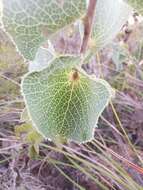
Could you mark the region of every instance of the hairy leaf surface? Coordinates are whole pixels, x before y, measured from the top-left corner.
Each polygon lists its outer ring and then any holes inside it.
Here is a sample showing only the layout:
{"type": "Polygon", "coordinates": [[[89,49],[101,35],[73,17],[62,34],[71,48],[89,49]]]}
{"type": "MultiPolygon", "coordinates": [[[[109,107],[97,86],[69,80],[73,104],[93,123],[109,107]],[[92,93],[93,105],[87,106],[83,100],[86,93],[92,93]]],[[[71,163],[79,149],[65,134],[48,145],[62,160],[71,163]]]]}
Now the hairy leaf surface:
{"type": "Polygon", "coordinates": [[[33,60],[38,49],[42,42],[48,37],[62,28],[70,24],[76,20],[80,18],[85,14],[86,6],[86,0],[3,0],[3,22],[6,30],[13,38],[18,48],[25,58],[33,60]]]}
{"type": "Polygon", "coordinates": [[[126,0],[126,2],[127,2],[136,10],[141,14],[143,14],[143,0],[126,0]]]}
{"type": "Polygon", "coordinates": [[[95,20],[94,23],[92,36],[93,40],[93,44],[92,45],[94,46],[95,50],[100,50],[114,39],[121,29],[122,27],[128,19],[132,12],[132,8],[125,3],[120,0],[101,0],[97,1],[95,16],[95,20]]]}
{"type": "Polygon", "coordinates": [[[75,57],[64,56],[55,59],[47,68],[43,70],[38,72],[34,72],[30,73],[24,77],[22,85],[22,90],[30,116],[32,119],[34,125],[37,129],[44,137],[49,138],[55,140],[59,138],[71,139],[80,142],[86,141],[92,139],[93,130],[97,123],[98,118],[104,109],[107,105],[113,93],[113,91],[108,83],[103,80],[99,79],[94,79],[87,77],[84,73],[73,68],[80,63],[80,59],[75,57]]]}
{"type": "Polygon", "coordinates": [[[40,47],[37,52],[34,60],[29,63],[29,70],[30,72],[35,71],[39,71],[47,67],[49,63],[56,55],[56,53],[51,43],[49,41],[49,47],[47,48],[40,47]]]}

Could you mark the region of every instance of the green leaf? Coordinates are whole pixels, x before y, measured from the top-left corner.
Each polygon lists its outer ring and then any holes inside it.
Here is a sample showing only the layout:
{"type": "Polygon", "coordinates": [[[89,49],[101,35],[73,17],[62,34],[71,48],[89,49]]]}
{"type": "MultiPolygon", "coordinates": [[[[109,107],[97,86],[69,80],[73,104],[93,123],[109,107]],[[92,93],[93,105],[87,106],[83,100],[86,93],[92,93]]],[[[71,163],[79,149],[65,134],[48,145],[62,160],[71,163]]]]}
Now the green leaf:
{"type": "Polygon", "coordinates": [[[31,124],[29,124],[25,123],[25,124],[15,126],[15,133],[17,137],[19,137],[21,133],[28,133],[34,130],[33,129],[33,128],[31,124]]]}
{"type": "MultiPolygon", "coordinates": [[[[15,133],[16,137],[20,137],[24,132],[26,135],[23,140],[24,140],[24,144],[25,142],[29,144],[30,144],[30,146],[29,151],[30,155],[36,155],[39,154],[39,145],[42,141],[43,140],[43,136],[35,130],[35,127],[34,129],[31,123],[26,123],[15,127],[15,133]]],[[[29,156],[31,157],[33,156],[29,156]]]]}
{"type": "Polygon", "coordinates": [[[26,75],[23,80],[22,85],[22,90],[23,94],[29,114],[32,119],[34,127],[46,138],[50,138],[55,141],[60,142],[56,139],[66,139],[75,140],[79,142],[90,140],[93,136],[93,130],[97,123],[99,117],[104,109],[107,105],[113,94],[113,90],[107,82],[103,80],[94,78],[89,78],[84,72],[77,70],[76,65],[80,64],[80,59],[76,57],[65,56],[57,58],[45,69],[39,72],[33,72],[26,75]]]}
{"type": "Polygon", "coordinates": [[[125,44],[116,43],[112,43],[111,45],[112,51],[112,58],[111,56],[113,63],[114,63],[116,67],[116,71],[119,72],[123,70],[124,69],[123,64],[124,63],[129,62],[130,56],[129,52],[125,44]]]}
{"type": "Polygon", "coordinates": [[[38,144],[36,145],[40,144],[40,143],[43,139],[43,138],[37,131],[33,130],[30,132],[29,132],[26,138],[26,140],[27,142],[33,144],[31,145],[35,145],[38,144]]]}
{"type": "Polygon", "coordinates": [[[28,153],[28,157],[29,155],[30,159],[37,159],[39,155],[39,145],[34,146],[36,145],[31,145],[30,147],[29,145],[28,153]]]}
{"type": "Polygon", "coordinates": [[[92,44],[95,50],[97,51],[101,49],[113,40],[120,31],[122,27],[128,19],[132,12],[132,8],[125,3],[119,0],[100,0],[98,1],[97,2],[95,16],[95,23],[94,23],[92,36],[93,42],[92,44]]]}
{"type": "Polygon", "coordinates": [[[141,14],[143,14],[143,0],[126,0],[126,2],[130,5],[141,14]]]}
{"type": "Polygon", "coordinates": [[[51,43],[50,42],[49,40],[48,44],[48,48],[46,48],[40,47],[37,52],[34,61],[32,61],[29,65],[29,71],[31,72],[35,71],[39,71],[47,67],[52,59],[54,59],[54,58],[56,55],[56,53],[51,43]]]}
{"type": "Polygon", "coordinates": [[[25,58],[33,60],[37,51],[40,46],[45,40],[45,39],[64,27],[70,24],[76,20],[84,16],[86,9],[86,0],[3,0],[3,20],[4,26],[6,30],[13,38],[18,48],[25,58]]]}
{"type": "Polygon", "coordinates": [[[26,124],[31,124],[31,122],[26,108],[24,108],[21,114],[21,116],[20,121],[23,122],[28,123],[26,124]]]}

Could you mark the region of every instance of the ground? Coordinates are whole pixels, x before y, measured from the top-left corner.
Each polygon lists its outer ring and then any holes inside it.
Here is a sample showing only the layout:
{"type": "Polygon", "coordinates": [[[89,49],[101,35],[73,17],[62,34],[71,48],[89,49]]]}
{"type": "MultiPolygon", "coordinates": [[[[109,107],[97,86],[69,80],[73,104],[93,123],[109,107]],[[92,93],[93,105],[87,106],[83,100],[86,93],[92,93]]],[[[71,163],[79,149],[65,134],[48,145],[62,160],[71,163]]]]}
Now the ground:
{"type": "MultiPolygon", "coordinates": [[[[66,144],[60,149],[51,141],[44,141],[40,147],[40,151],[38,156],[34,158],[29,157],[29,145],[23,142],[22,139],[16,139],[14,131],[15,126],[21,124],[20,115],[24,108],[24,103],[20,93],[20,84],[21,78],[27,71],[28,63],[26,63],[16,50],[9,37],[0,29],[0,190],[66,190],[76,190],[80,189],[91,190],[98,190],[102,189],[100,183],[112,190],[129,189],[125,185],[120,183],[119,178],[130,184],[132,190],[139,189],[136,184],[143,190],[143,160],[143,93],[143,34],[143,23],[139,24],[136,17],[133,25],[126,24],[113,43],[104,48],[91,62],[83,67],[89,74],[94,74],[98,77],[101,70],[104,77],[116,90],[116,97],[112,100],[112,104],[107,107],[99,121],[98,126],[95,130],[95,140],[90,142],[79,145],[73,141],[66,144]],[[107,173],[109,172],[112,175],[112,179],[107,173]],[[124,169],[122,174],[119,172],[124,169]],[[116,179],[113,178],[118,175],[116,179]]],[[[79,48],[80,41],[77,33],[73,35],[63,35],[63,30],[58,38],[54,39],[55,46],[59,52],[70,53],[75,54],[79,48]]]]}

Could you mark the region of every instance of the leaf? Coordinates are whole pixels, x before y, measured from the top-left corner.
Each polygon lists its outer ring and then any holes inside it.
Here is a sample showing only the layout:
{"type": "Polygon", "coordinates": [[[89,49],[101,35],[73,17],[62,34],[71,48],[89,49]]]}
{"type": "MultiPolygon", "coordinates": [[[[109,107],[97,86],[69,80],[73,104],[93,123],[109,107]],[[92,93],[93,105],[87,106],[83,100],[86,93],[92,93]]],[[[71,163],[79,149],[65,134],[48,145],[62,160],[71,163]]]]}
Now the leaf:
{"type": "Polygon", "coordinates": [[[35,72],[27,74],[24,78],[22,82],[22,90],[23,94],[30,117],[32,118],[33,124],[38,131],[46,138],[50,138],[55,141],[60,142],[56,139],[66,139],[75,140],[79,142],[90,140],[93,136],[93,130],[97,123],[99,117],[104,109],[107,105],[113,94],[113,90],[107,82],[103,80],[94,78],[95,79],[90,78],[82,72],[77,70],[76,66],[80,63],[80,59],[78,57],[64,56],[66,57],[60,56],[62,57],[57,58],[45,69],[39,72],[35,72]]]}
{"type": "Polygon", "coordinates": [[[34,61],[31,62],[29,66],[29,71],[31,72],[35,71],[39,71],[47,67],[49,63],[53,58],[54,60],[54,58],[56,54],[54,49],[51,43],[49,41],[48,45],[49,43],[49,47],[47,48],[42,48],[44,47],[39,48],[36,54],[36,56],[34,60],[34,61]]]}
{"type": "Polygon", "coordinates": [[[31,124],[30,124],[24,123],[26,124],[23,124],[15,126],[15,133],[17,137],[21,136],[19,135],[23,133],[28,133],[34,130],[33,129],[33,128],[31,124]]]}
{"type": "Polygon", "coordinates": [[[12,37],[18,48],[23,55],[27,59],[33,60],[37,51],[40,46],[45,40],[45,39],[64,27],[70,24],[76,20],[84,16],[86,9],[86,1],[84,0],[28,0],[3,0],[3,20],[4,26],[6,30],[12,37]]]}
{"type": "Polygon", "coordinates": [[[124,63],[129,62],[130,56],[129,52],[125,44],[116,43],[112,43],[111,45],[112,51],[112,60],[116,67],[116,71],[119,72],[123,70],[124,69],[123,64],[124,63]]]}
{"type": "Polygon", "coordinates": [[[31,124],[31,122],[26,108],[24,108],[21,114],[21,116],[20,121],[23,122],[28,123],[26,124],[31,124]]]}
{"type": "Polygon", "coordinates": [[[43,136],[36,131],[31,124],[27,123],[20,125],[15,127],[15,133],[16,137],[20,137],[24,132],[26,135],[24,139],[23,139],[25,144],[25,142],[29,144],[30,144],[29,153],[31,156],[29,156],[33,158],[34,157],[32,155],[36,155],[36,157],[39,153],[39,145],[42,141],[43,140],[43,136]]]}
{"type": "Polygon", "coordinates": [[[29,155],[30,159],[37,159],[39,155],[39,146],[38,144],[36,148],[35,145],[31,145],[30,147],[29,145],[28,153],[28,157],[29,155]]]}
{"type": "Polygon", "coordinates": [[[33,144],[31,145],[36,145],[40,144],[40,143],[43,139],[43,138],[37,131],[33,130],[30,132],[29,132],[26,138],[26,140],[27,142],[33,144]]]}
{"type": "Polygon", "coordinates": [[[92,44],[95,50],[97,51],[101,49],[113,40],[120,31],[122,27],[128,19],[132,12],[132,10],[130,6],[129,6],[125,3],[119,0],[99,0],[101,1],[97,1],[95,16],[95,20],[94,23],[92,36],[93,42],[93,44],[92,44]]]}
{"type": "Polygon", "coordinates": [[[126,2],[130,5],[141,14],[143,14],[143,0],[126,0],[126,2]]]}

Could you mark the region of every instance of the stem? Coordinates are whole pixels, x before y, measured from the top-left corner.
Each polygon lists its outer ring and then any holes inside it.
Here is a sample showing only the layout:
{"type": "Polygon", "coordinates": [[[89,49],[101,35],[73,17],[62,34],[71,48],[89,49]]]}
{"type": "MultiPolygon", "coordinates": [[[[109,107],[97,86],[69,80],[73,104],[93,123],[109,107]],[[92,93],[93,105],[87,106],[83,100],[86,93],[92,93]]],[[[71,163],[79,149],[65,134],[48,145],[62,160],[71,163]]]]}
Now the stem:
{"type": "Polygon", "coordinates": [[[93,22],[95,13],[95,9],[97,1],[98,0],[89,0],[89,4],[88,8],[87,13],[84,19],[84,33],[83,42],[81,48],[80,53],[83,54],[85,53],[87,48],[89,39],[92,31],[93,22]]]}

